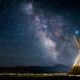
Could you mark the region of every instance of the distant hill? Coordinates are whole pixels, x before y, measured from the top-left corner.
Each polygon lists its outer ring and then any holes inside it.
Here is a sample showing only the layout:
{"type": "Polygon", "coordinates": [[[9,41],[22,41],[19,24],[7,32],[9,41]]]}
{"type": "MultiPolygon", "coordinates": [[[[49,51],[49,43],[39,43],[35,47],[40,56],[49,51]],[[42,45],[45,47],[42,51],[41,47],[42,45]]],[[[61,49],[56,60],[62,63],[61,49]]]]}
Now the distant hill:
{"type": "Polygon", "coordinates": [[[0,72],[6,72],[19,73],[49,73],[62,72],[68,72],[70,69],[71,68],[65,65],[59,64],[57,65],[56,65],[52,67],[47,67],[35,66],[21,67],[10,67],[2,68],[4,67],[0,68],[0,72]]]}
{"type": "Polygon", "coordinates": [[[58,64],[54,66],[53,65],[54,72],[69,72],[70,71],[70,67],[66,65],[58,64]]]}

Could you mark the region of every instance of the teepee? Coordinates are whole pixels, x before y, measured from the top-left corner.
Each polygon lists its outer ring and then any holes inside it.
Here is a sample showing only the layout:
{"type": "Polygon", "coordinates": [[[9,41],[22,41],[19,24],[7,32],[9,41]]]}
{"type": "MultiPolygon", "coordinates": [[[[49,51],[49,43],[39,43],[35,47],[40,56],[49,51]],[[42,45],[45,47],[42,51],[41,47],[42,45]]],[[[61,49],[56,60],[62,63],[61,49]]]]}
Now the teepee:
{"type": "Polygon", "coordinates": [[[77,39],[76,37],[73,37],[74,41],[74,45],[79,49],[78,54],[74,63],[72,66],[72,68],[69,74],[74,75],[80,75],[80,38],[77,39]]]}

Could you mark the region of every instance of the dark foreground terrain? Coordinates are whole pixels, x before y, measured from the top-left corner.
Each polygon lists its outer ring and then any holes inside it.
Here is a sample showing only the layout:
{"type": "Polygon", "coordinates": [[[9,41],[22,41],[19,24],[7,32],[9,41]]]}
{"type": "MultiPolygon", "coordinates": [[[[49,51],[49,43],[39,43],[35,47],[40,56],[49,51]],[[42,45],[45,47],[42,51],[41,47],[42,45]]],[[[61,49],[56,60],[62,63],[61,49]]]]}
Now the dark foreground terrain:
{"type": "Polygon", "coordinates": [[[62,72],[62,73],[66,72],[64,73],[69,72],[70,69],[71,68],[65,65],[59,64],[51,67],[47,67],[43,66],[45,67],[35,66],[30,66],[24,67],[26,66],[22,67],[19,66],[15,67],[0,67],[0,73],[53,73],[62,72]]]}
{"type": "Polygon", "coordinates": [[[4,79],[4,78],[8,79],[9,78],[14,78],[19,79],[23,78],[21,79],[26,78],[33,79],[33,78],[37,79],[38,78],[39,79],[44,78],[42,79],[47,78],[45,79],[49,78],[53,78],[55,80],[56,79],[61,80],[65,79],[63,80],[67,80],[71,78],[76,78],[74,79],[79,78],[80,78],[80,75],[72,75],[68,74],[70,69],[68,66],[62,65],[56,65],[52,67],[42,67],[36,66],[22,67],[6,67],[2,68],[4,67],[0,68],[0,78],[4,79]]]}

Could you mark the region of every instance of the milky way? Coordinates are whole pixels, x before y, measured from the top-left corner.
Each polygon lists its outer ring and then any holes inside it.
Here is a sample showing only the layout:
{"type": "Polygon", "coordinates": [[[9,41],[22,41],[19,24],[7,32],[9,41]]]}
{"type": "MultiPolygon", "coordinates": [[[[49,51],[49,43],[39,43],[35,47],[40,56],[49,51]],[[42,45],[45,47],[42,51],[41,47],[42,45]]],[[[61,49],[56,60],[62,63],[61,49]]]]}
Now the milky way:
{"type": "MultiPolygon", "coordinates": [[[[47,55],[49,59],[50,57],[52,61],[56,63],[58,63],[70,65],[71,63],[72,61],[73,63],[75,52],[76,54],[76,51],[71,41],[72,37],[73,38],[72,36],[75,34],[71,33],[73,34],[70,33],[69,35],[69,31],[71,30],[69,30],[71,25],[69,21],[63,16],[58,14],[53,13],[51,14],[47,13],[47,10],[45,14],[45,10],[41,12],[41,9],[37,9],[34,7],[34,3],[33,5],[30,1],[30,3],[23,4],[23,7],[22,5],[25,15],[27,15],[29,17],[28,22],[29,20],[32,21],[30,24],[35,25],[31,28],[29,29],[33,29],[34,28],[35,33],[36,31],[35,36],[39,39],[40,43],[38,44],[41,44],[43,49],[44,49],[44,54],[42,55],[46,57],[47,55]]],[[[79,31],[74,32],[77,34],[78,32],[79,31]]]]}
{"type": "Polygon", "coordinates": [[[79,6],[77,7],[78,6],[73,4],[76,4],[69,0],[69,1],[62,0],[56,1],[58,0],[41,0],[43,1],[37,0],[0,0],[0,66],[55,66],[53,65],[61,64],[65,65],[72,66],[76,57],[78,51],[76,47],[73,42],[73,36],[78,37],[80,37],[80,13],[79,6]]]}

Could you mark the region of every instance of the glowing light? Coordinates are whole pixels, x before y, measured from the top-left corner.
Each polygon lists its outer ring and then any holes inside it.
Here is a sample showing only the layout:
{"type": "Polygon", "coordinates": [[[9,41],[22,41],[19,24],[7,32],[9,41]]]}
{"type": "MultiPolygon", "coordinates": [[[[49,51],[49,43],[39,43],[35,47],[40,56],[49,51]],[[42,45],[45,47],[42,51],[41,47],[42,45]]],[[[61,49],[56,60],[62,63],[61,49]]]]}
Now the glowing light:
{"type": "Polygon", "coordinates": [[[79,34],[79,31],[77,30],[76,29],[75,34],[79,34]]]}
{"type": "Polygon", "coordinates": [[[74,66],[80,66],[80,49],[79,52],[73,65],[74,66]]]}
{"type": "Polygon", "coordinates": [[[79,48],[79,52],[73,65],[74,66],[80,66],[80,43],[76,38],[75,36],[73,37],[77,48],[79,48]]]}

